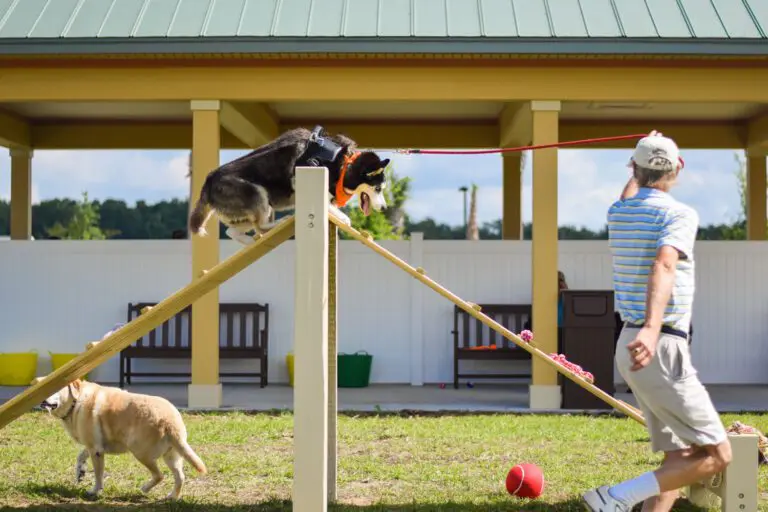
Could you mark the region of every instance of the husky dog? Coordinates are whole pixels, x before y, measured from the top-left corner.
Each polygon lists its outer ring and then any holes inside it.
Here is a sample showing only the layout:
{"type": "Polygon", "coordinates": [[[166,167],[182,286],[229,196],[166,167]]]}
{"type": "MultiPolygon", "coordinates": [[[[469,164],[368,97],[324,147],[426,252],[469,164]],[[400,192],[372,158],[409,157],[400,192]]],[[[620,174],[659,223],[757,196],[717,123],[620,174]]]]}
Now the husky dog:
{"type": "Polygon", "coordinates": [[[329,171],[329,202],[340,209],[353,197],[359,195],[359,205],[365,216],[369,215],[372,209],[379,211],[387,206],[383,191],[386,185],[384,171],[390,160],[381,158],[373,151],[358,151],[355,141],[343,135],[328,136],[318,125],[313,132],[303,127],[289,130],[272,141],[239,158],[225,164],[214,170],[207,176],[195,207],[190,216],[190,230],[202,236],[206,235],[205,225],[213,213],[217,213],[222,223],[228,226],[226,235],[244,244],[253,243],[253,239],[246,234],[253,229],[257,237],[277,224],[272,220],[274,212],[295,209],[295,166],[326,166],[329,171]]]}
{"type": "MultiPolygon", "coordinates": [[[[188,444],[186,427],[178,410],[164,398],[148,395],[131,393],[80,379],[76,379],[43,401],[40,406],[59,419],[74,441],[83,446],[75,464],[75,479],[78,484],[85,475],[87,458],[91,458],[95,479],[94,488],[87,493],[92,496],[98,496],[102,492],[106,454],[130,453],[150,471],[151,479],[140,488],[146,494],[165,478],[155,462],[161,457],[172,471],[175,485],[166,498],[173,500],[180,499],[185,478],[183,467],[184,459],[201,474],[208,473],[205,464],[188,444]]],[[[40,377],[33,380],[34,384],[40,381],[40,377]]]]}

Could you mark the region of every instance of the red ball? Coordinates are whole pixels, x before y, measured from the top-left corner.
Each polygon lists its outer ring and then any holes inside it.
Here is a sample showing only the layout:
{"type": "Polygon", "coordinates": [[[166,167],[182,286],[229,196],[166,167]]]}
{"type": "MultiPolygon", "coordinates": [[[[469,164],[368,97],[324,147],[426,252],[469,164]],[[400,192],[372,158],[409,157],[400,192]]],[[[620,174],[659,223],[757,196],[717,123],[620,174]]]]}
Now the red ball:
{"type": "Polygon", "coordinates": [[[542,494],[544,487],[544,479],[542,471],[537,465],[528,463],[518,464],[509,470],[506,480],[506,489],[512,495],[524,498],[536,498],[542,494]]]}

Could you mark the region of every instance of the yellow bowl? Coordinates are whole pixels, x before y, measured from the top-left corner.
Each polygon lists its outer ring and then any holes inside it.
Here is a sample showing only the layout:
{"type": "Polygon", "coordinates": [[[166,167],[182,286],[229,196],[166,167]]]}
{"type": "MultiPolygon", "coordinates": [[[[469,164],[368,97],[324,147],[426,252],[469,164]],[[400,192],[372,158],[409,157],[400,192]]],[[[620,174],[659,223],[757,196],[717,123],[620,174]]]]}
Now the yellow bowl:
{"type": "Polygon", "coordinates": [[[294,382],[294,354],[290,353],[286,355],[286,364],[288,368],[289,380],[289,385],[293,388],[294,382]]]}
{"type": "Polygon", "coordinates": [[[0,353],[0,385],[5,386],[28,386],[35,377],[37,368],[38,356],[37,352],[28,352],[26,353],[0,353]]]}
{"type": "MultiPolygon", "coordinates": [[[[79,353],[55,353],[49,352],[51,358],[52,370],[54,371],[61,367],[72,359],[80,355],[79,353]]],[[[87,380],[90,375],[85,375],[82,380],[87,380]]]]}

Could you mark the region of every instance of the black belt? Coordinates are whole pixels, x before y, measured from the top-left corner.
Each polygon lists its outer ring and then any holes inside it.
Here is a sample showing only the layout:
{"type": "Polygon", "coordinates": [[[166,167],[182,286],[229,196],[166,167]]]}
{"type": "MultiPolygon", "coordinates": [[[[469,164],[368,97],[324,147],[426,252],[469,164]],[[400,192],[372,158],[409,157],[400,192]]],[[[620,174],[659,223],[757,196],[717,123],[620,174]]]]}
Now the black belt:
{"type": "MultiPolygon", "coordinates": [[[[674,336],[680,337],[687,340],[688,336],[685,332],[671,327],[666,325],[663,325],[660,330],[660,332],[666,334],[674,336]]],[[[644,327],[642,324],[633,324],[625,321],[625,326],[631,328],[635,328],[640,329],[644,327]]]]}

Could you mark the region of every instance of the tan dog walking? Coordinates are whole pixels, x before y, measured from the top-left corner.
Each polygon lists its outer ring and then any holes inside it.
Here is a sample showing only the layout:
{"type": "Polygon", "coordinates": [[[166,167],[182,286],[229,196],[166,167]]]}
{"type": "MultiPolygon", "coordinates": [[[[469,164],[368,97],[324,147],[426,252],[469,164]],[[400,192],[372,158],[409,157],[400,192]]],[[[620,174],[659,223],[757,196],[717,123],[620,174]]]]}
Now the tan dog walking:
{"type": "Polygon", "coordinates": [[[85,474],[85,464],[90,455],[95,477],[95,484],[89,494],[97,496],[102,490],[106,454],[117,454],[129,452],[151,472],[151,479],[141,487],[142,492],[147,493],[165,478],[156,463],[161,456],[174,475],[174,488],[166,497],[176,501],[181,495],[184,482],[183,461],[187,461],[201,474],[207,474],[207,469],[203,462],[187,443],[187,431],[180,413],[168,400],[160,397],[138,394],[77,379],[43,401],[42,407],[61,420],[71,437],[84,448],[78,456],[75,468],[76,483],[80,482],[85,474]]]}

